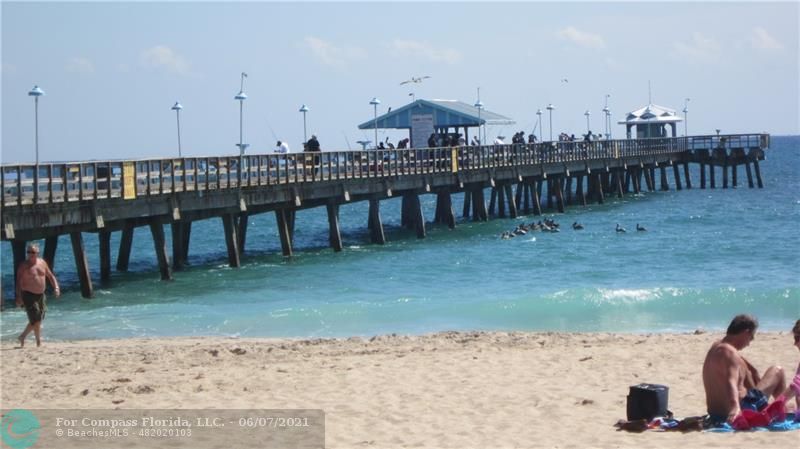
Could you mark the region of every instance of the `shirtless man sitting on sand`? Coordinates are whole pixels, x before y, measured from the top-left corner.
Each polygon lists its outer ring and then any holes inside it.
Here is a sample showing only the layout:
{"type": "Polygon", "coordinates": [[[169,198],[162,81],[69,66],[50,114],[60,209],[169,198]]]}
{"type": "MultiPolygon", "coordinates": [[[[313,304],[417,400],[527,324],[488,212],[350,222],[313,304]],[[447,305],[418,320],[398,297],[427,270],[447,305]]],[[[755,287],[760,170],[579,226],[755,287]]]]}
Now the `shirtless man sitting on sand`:
{"type": "Polygon", "coordinates": [[[25,340],[29,333],[33,330],[36,340],[37,346],[41,346],[41,326],[46,310],[45,288],[47,280],[53,285],[55,297],[60,297],[60,287],[54,275],[45,261],[39,257],[39,246],[35,242],[27,246],[27,259],[18,266],[16,282],[16,306],[25,307],[29,322],[25,329],[19,337],[20,346],[24,346],[25,340]]]}
{"type": "Polygon", "coordinates": [[[703,380],[706,396],[707,410],[714,425],[733,422],[743,408],[760,411],[767,406],[770,396],[777,397],[786,388],[783,368],[775,366],[769,367],[762,377],[754,367],[740,355],[739,351],[747,347],[754,338],[758,324],[756,319],[748,315],[739,315],[734,317],[727,330],[726,336],[712,345],[707,354],[703,367],[703,380]]]}

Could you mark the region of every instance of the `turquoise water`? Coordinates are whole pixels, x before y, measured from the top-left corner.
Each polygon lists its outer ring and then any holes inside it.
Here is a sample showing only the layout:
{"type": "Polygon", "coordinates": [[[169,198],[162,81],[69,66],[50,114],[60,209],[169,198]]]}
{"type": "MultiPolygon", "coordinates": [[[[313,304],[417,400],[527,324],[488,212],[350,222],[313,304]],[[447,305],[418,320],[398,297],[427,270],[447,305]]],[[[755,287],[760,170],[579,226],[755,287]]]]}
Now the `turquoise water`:
{"type": "MultiPolygon", "coordinates": [[[[44,327],[47,339],[76,339],[204,335],[318,337],[467,330],[666,332],[724,328],[735,313],[754,313],[765,330],[787,330],[800,316],[800,243],[797,237],[800,220],[800,137],[773,137],[767,160],[761,164],[765,189],[747,189],[744,168],[739,169],[739,189],[699,189],[699,174],[693,166],[691,190],[630,194],[620,200],[608,197],[605,205],[570,206],[565,214],[546,213],[562,223],[562,233],[535,233],[505,241],[498,236],[518,223],[541,219],[530,216],[477,223],[461,220],[455,230],[429,225],[427,238],[419,241],[412,232],[400,229],[400,198],[381,203],[388,242],[385,246],[369,244],[366,202],[342,206],[340,214],[345,251],[337,254],[327,247],[327,217],[324,208],[297,212],[294,258],[282,258],[273,214],[250,217],[246,254],[239,269],[227,268],[225,245],[219,218],[193,224],[188,270],[176,272],[174,282],[160,282],[148,228],[136,229],[129,273],[113,273],[110,284],[100,285],[96,236],[84,234],[96,290],[95,299],[81,299],[68,237],[60,240],[55,269],[65,292],[60,300],[52,300],[44,327]],[[650,229],[645,233],[615,234],[616,222],[632,230],[638,222],[650,229]],[[587,229],[579,232],[568,229],[573,220],[582,222],[587,229]]],[[[1,315],[0,330],[4,339],[15,337],[27,321],[22,309],[7,310],[1,315]]],[[[2,289],[8,297],[13,288],[10,244],[2,245],[2,289]]],[[[435,195],[422,196],[425,218],[433,218],[435,195]]],[[[454,207],[459,217],[463,196],[455,195],[454,207]]],[[[119,235],[112,236],[115,259],[119,235]]]]}

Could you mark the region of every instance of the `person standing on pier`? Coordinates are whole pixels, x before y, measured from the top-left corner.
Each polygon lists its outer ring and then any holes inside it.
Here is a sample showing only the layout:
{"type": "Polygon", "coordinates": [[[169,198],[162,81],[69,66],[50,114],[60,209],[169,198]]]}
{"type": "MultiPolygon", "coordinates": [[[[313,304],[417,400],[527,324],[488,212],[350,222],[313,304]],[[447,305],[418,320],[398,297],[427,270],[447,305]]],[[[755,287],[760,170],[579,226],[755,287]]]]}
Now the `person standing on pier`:
{"type": "Polygon", "coordinates": [[[37,346],[41,346],[41,326],[46,310],[46,300],[45,296],[46,282],[50,282],[54,289],[54,294],[57,299],[60,295],[60,289],[57,279],[46,262],[39,258],[39,244],[32,243],[27,246],[27,259],[21,263],[17,271],[16,286],[16,305],[20,307],[25,306],[29,322],[25,329],[19,337],[20,346],[24,346],[25,340],[29,333],[33,330],[36,340],[37,346]]]}

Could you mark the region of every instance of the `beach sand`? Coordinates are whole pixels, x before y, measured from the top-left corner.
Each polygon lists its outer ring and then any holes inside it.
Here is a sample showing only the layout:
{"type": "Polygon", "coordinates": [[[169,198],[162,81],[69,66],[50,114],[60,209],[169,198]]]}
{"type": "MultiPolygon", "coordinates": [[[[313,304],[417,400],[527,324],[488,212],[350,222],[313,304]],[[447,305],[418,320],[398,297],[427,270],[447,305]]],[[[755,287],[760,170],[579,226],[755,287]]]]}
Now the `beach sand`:
{"type": "MultiPolygon", "coordinates": [[[[700,371],[706,350],[718,334],[656,334],[447,332],[423,336],[381,336],[373,338],[302,340],[210,338],[145,339],[66,342],[47,341],[38,349],[31,339],[23,350],[8,341],[1,344],[2,408],[91,408],[95,409],[196,408],[308,408],[325,410],[326,442],[328,448],[389,448],[412,447],[439,448],[656,448],[739,447],[780,448],[798,447],[800,432],[753,432],[732,434],[661,432],[630,433],[615,430],[614,422],[625,418],[628,387],[643,382],[669,385],[669,407],[678,418],[706,413],[700,371]]],[[[744,354],[760,370],[777,363],[793,374],[800,355],[792,345],[791,333],[759,333],[744,354]]]]}

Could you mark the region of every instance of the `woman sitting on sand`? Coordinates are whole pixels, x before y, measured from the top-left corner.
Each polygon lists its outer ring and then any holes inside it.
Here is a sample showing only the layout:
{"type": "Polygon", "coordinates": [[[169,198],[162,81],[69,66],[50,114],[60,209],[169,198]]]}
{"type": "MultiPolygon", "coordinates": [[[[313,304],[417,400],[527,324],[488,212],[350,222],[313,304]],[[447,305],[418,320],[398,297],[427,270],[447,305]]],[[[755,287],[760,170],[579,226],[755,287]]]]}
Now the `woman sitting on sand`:
{"type": "MultiPolygon", "coordinates": [[[[795,416],[796,416],[795,420],[798,421],[798,416],[800,416],[800,364],[798,364],[796,374],[783,395],[788,402],[793,396],[795,399],[796,407],[795,416]]],[[[800,349],[800,320],[797,320],[792,330],[794,342],[794,346],[800,349]]]]}

